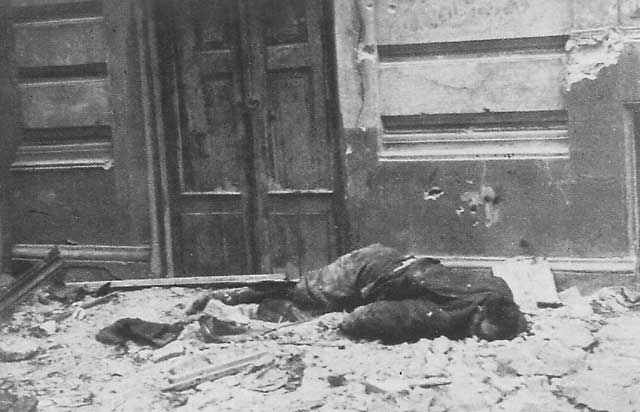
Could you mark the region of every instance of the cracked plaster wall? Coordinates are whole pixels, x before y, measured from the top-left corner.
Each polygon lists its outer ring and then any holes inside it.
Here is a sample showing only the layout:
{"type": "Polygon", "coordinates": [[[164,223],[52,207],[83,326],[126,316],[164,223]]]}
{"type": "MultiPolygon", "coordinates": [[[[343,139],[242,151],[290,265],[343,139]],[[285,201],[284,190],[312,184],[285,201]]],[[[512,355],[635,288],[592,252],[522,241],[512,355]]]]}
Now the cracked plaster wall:
{"type": "Polygon", "coordinates": [[[379,92],[377,67],[379,58],[372,33],[394,36],[409,44],[413,39],[390,31],[383,24],[403,13],[398,2],[355,0],[335,3],[339,95],[345,143],[346,197],[355,245],[378,241],[416,253],[459,255],[509,256],[521,254],[566,257],[621,257],[630,254],[628,226],[628,180],[625,176],[625,138],[634,125],[629,125],[624,102],[640,98],[639,72],[630,64],[638,60],[632,31],[618,27],[638,24],[631,16],[638,8],[624,0],[619,4],[605,1],[581,3],[575,0],[572,22],[557,18],[565,31],[572,34],[566,46],[562,79],[558,83],[568,115],[570,159],[386,163],[379,162],[380,111],[386,102],[379,92]],[[385,17],[371,18],[378,6],[385,17]],[[632,80],[633,86],[621,84],[632,80]]]}

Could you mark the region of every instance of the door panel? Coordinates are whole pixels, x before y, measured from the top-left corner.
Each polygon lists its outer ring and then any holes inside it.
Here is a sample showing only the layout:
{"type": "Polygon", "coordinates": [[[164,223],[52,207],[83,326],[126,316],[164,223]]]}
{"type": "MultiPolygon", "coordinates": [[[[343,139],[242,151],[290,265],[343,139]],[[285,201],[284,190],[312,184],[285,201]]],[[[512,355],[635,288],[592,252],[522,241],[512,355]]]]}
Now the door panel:
{"type": "Polygon", "coordinates": [[[307,28],[307,8],[304,1],[296,0],[267,0],[265,6],[265,22],[264,26],[265,44],[269,46],[297,43],[303,43],[308,41],[307,28]]]}
{"type": "Polygon", "coordinates": [[[323,265],[336,255],[334,215],[334,144],[328,133],[325,76],[326,67],[322,39],[322,1],[270,0],[252,1],[218,0],[208,1],[173,2],[172,22],[175,26],[175,90],[180,128],[175,148],[179,186],[176,224],[182,237],[175,255],[182,260],[182,273],[199,275],[266,271],[283,271],[294,274],[323,265]]]}
{"type": "Polygon", "coordinates": [[[239,192],[243,186],[243,181],[242,177],[244,173],[243,160],[244,154],[242,141],[234,127],[234,116],[233,109],[229,102],[233,101],[233,82],[230,74],[214,78],[202,81],[203,95],[202,102],[197,102],[204,105],[205,127],[201,130],[195,126],[183,143],[183,156],[185,189],[194,192],[212,191],[219,192],[239,192]]]}
{"type": "Polygon", "coordinates": [[[269,76],[269,118],[270,128],[268,132],[271,146],[270,161],[270,175],[277,188],[301,190],[316,189],[329,189],[332,184],[331,155],[327,152],[328,144],[326,132],[314,128],[318,122],[314,120],[313,79],[308,69],[294,71],[272,72],[269,76]]]}
{"type": "Polygon", "coordinates": [[[183,230],[184,266],[184,272],[189,273],[212,274],[212,270],[219,270],[224,268],[226,274],[242,274],[247,272],[247,264],[244,252],[245,246],[244,232],[236,229],[244,226],[243,215],[238,213],[219,213],[215,214],[199,213],[184,213],[182,219],[183,230]]]}
{"type": "Polygon", "coordinates": [[[246,218],[247,202],[248,198],[246,172],[249,167],[246,154],[246,140],[240,107],[242,99],[241,69],[238,63],[239,43],[236,33],[238,7],[236,2],[223,0],[209,1],[196,0],[183,3],[173,3],[171,13],[175,29],[175,76],[179,124],[176,152],[178,181],[177,210],[180,239],[178,249],[174,254],[178,268],[177,273],[185,275],[210,275],[247,273],[250,269],[252,256],[249,244],[249,223],[246,218]]]}
{"type": "Polygon", "coordinates": [[[325,63],[321,38],[322,2],[289,0],[285,1],[269,0],[265,31],[266,39],[268,107],[268,152],[267,172],[269,180],[267,210],[270,222],[269,239],[272,269],[292,273],[304,271],[321,266],[334,257],[336,247],[332,211],[333,201],[333,144],[328,133],[326,109],[325,63]]]}

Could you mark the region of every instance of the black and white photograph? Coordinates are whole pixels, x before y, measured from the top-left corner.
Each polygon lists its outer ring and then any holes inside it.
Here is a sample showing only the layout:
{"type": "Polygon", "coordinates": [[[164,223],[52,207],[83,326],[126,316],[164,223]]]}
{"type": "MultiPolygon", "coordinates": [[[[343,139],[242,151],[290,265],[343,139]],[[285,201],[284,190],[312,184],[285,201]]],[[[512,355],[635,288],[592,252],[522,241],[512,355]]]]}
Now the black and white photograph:
{"type": "Polygon", "coordinates": [[[640,0],[0,0],[0,412],[336,412],[640,412],[640,0]]]}

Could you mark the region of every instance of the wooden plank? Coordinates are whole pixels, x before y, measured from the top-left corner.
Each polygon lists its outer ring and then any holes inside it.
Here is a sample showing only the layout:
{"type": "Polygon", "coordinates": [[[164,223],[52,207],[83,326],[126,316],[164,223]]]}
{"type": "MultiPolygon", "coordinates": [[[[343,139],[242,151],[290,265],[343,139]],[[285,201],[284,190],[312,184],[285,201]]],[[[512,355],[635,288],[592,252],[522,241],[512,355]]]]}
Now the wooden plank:
{"type": "Polygon", "coordinates": [[[170,378],[171,385],[166,386],[161,389],[162,392],[187,389],[206,381],[211,381],[226,376],[237,373],[244,369],[248,366],[254,364],[264,358],[263,363],[269,362],[268,352],[259,352],[259,353],[234,359],[223,363],[203,368],[199,370],[176,377],[170,378]]]}
{"type": "Polygon", "coordinates": [[[203,286],[256,285],[264,283],[292,284],[295,282],[288,280],[285,274],[252,274],[250,275],[231,275],[186,277],[143,279],[138,279],[107,281],[69,282],[68,285],[73,286],[83,287],[89,290],[95,290],[110,282],[110,289],[127,289],[138,288],[161,287],[172,287],[203,286]]]}
{"type": "Polygon", "coordinates": [[[15,29],[17,62],[19,66],[24,67],[55,66],[66,65],[78,65],[90,63],[101,63],[106,61],[104,30],[101,18],[85,19],[65,21],[54,24],[16,24],[15,29]]]}
{"type": "Polygon", "coordinates": [[[108,81],[104,79],[76,80],[24,83],[20,84],[25,127],[34,128],[44,128],[82,126],[109,125],[112,121],[108,81]]]}
{"type": "MultiPolygon", "coordinates": [[[[148,262],[149,258],[149,246],[120,246],[98,245],[58,245],[61,257],[66,260],[81,261],[108,261],[131,262],[148,262]]],[[[45,244],[18,244],[13,247],[13,257],[20,259],[41,259],[46,258],[47,254],[54,246],[45,244]]]]}
{"type": "Polygon", "coordinates": [[[4,294],[0,296],[0,313],[18,303],[23,299],[35,288],[41,283],[53,275],[56,271],[62,267],[63,263],[57,248],[53,248],[49,253],[46,259],[42,262],[38,263],[17,279],[4,294]]]}
{"type": "Polygon", "coordinates": [[[515,55],[423,60],[388,63],[381,64],[379,82],[381,111],[382,115],[406,115],[444,113],[512,112],[521,111],[556,110],[564,109],[565,105],[562,83],[564,76],[563,55],[554,53],[537,55],[515,55]]]}
{"type": "Polygon", "coordinates": [[[541,0],[534,2],[526,0],[431,0],[427,2],[388,0],[376,1],[377,17],[377,36],[378,44],[402,44],[501,38],[544,36],[570,33],[573,22],[573,0],[541,0]]]}

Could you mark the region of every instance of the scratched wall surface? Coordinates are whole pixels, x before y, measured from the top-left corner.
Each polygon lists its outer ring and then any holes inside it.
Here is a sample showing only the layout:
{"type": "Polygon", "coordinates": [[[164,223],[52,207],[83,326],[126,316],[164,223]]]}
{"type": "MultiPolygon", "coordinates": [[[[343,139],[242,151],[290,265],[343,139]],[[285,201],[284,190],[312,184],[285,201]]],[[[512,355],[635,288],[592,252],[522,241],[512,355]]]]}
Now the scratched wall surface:
{"type": "Polygon", "coordinates": [[[632,35],[620,27],[637,25],[640,14],[637,3],[629,1],[443,1],[358,0],[351,2],[335,2],[339,95],[345,138],[346,198],[356,246],[378,241],[413,253],[460,256],[503,256],[534,255],[554,257],[614,258],[630,256],[633,233],[630,224],[632,159],[629,154],[634,134],[634,109],[628,103],[638,100],[637,46],[632,35]]]}

